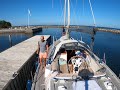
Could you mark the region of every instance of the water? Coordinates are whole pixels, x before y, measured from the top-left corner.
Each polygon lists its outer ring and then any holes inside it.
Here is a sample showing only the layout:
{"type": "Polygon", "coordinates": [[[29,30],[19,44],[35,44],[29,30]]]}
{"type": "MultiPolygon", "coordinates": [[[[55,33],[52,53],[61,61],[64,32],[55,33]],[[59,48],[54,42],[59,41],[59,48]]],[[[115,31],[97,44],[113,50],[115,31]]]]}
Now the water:
{"type": "Polygon", "coordinates": [[[11,47],[11,43],[12,45],[13,46],[31,37],[33,35],[28,34],[30,35],[22,34],[23,33],[19,34],[21,33],[17,34],[10,34],[11,36],[12,44],[9,40],[9,34],[6,34],[0,35],[0,52],[1,52],[11,47]]]}
{"type": "MultiPolygon", "coordinates": [[[[97,32],[95,36],[94,49],[94,54],[95,52],[97,56],[98,55],[102,60],[104,53],[106,54],[106,58],[107,64],[117,75],[120,73],[120,36],[119,34],[115,34],[102,32],[97,32]]],[[[50,35],[55,37],[55,39],[61,38],[59,37],[63,34],[62,33],[60,29],[45,29],[41,32],[39,32],[32,35],[20,34],[13,35],[11,36],[12,38],[12,45],[16,45],[18,43],[31,37],[31,36],[38,35],[50,35]]],[[[89,34],[78,32],[72,31],[71,34],[72,37],[76,39],[81,39],[81,35],[83,40],[83,41],[90,45],[91,39],[91,35],[89,34]]],[[[10,47],[9,39],[8,35],[3,35],[1,36],[0,37],[0,52],[1,52],[10,47]]]]}
{"type": "Polygon", "coordinates": [[[97,55],[102,58],[103,56],[103,54],[105,51],[107,64],[117,75],[120,73],[120,35],[119,34],[105,33],[97,33],[95,37],[95,39],[94,52],[99,53],[97,55]]]}

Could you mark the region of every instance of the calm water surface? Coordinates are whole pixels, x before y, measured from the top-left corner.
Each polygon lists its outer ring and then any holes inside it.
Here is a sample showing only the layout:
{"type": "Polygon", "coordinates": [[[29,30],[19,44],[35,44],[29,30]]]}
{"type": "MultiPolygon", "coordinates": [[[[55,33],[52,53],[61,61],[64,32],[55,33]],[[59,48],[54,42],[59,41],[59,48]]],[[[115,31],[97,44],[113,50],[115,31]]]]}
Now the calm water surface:
{"type": "MultiPolygon", "coordinates": [[[[106,54],[106,58],[107,64],[117,75],[120,73],[120,34],[116,34],[101,32],[97,32],[95,36],[94,47],[94,53],[102,59],[103,57],[104,52],[106,54]]],[[[61,35],[61,30],[59,29],[45,29],[41,32],[39,32],[32,35],[21,34],[17,34],[11,35],[12,43],[13,46],[31,37],[31,36],[38,35],[49,35],[53,36],[57,39],[59,39],[61,35]]],[[[80,40],[81,36],[82,36],[83,41],[90,45],[91,39],[91,35],[84,33],[72,31],[71,34],[72,37],[76,39],[80,40]]],[[[1,52],[9,48],[10,46],[10,44],[8,35],[0,35],[0,52],[1,52]]]]}

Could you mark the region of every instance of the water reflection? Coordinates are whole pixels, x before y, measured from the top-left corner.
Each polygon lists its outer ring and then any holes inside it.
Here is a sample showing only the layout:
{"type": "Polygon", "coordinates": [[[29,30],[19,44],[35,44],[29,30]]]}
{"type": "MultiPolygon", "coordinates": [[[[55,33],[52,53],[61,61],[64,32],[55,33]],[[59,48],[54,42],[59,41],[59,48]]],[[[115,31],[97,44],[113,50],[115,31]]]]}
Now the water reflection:
{"type": "Polygon", "coordinates": [[[0,34],[0,52],[1,52],[7,49],[7,48],[11,48],[10,47],[15,45],[33,36],[32,34],[16,33],[12,33],[8,34],[0,34]]]}

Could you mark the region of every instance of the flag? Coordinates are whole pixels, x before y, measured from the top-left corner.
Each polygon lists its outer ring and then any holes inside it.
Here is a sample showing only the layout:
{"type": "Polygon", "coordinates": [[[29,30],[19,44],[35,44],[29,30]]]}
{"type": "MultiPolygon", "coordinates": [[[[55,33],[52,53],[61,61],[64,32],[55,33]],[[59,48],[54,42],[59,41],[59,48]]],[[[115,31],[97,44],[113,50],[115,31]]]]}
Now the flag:
{"type": "Polygon", "coordinates": [[[28,13],[31,17],[31,13],[29,9],[28,8],[28,13]]]}

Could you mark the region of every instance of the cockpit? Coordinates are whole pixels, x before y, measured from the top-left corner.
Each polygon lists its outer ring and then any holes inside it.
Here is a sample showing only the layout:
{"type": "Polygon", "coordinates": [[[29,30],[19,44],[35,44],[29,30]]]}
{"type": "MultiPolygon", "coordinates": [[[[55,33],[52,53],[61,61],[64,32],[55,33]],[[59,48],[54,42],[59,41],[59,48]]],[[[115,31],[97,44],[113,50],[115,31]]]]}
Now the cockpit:
{"type": "Polygon", "coordinates": [[[93,76],[97,73],[97,74],[101,72],[98,71],[101,70],[102,67],[98,65],[96,61],[94,60],[93,59],[90,54],[88,50],[87,52],[87,49],[76,42],[74,43],[69,43],[61,45],[61,46],[55,57],[55,58],[51,65],[52,65],[52,71],[57,71],[62,74],[66,74],[73,75],[73,74],[77,75],[82,76],[82,77],[87,75],[88,77],[88,75],[92,77],[93,76]]]}
{"type": "Polygon", "coordinates": [[[87,60],[87,52],[86,51],[81,49],[77,50],[76,49],[72,50],[66,50],[65,48],[61,48],[60,51],[62,51],[60,54],[58,61],[59,67],[60,65],[59,69],[61,73],[78,73],[81,65],[84,63],[84,65],[83,65],[86,70],[88,68],[89,60],[87,60]]]}

